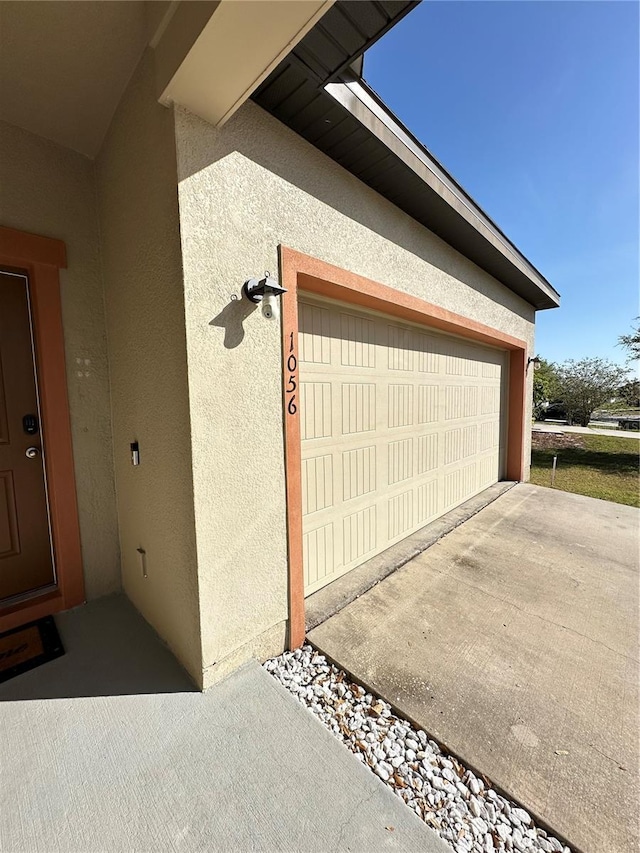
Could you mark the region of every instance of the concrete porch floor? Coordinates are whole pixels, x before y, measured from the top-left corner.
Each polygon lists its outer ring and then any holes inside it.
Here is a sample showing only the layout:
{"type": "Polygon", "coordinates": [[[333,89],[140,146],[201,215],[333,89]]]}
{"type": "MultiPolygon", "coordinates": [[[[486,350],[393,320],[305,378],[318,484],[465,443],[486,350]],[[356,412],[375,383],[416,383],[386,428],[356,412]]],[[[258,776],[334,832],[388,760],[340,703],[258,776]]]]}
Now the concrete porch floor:
{"type": "Polygon", "coordinates": [[[583,853],[630,853],[638,848],[638,541],[640,513],[634,508],[521,483],[308,634],[310,642],[454,752],[468,765],[484,774],[583,853]]]}
{"type": "Polygon", "coordinates": [[[188,677],[124,597],[116,595],[56,617],[67,655],[0,685],[0,768],[0,849],[6,853],[113,851],[358,851],[387,850],[444,853],[450,849],[257,663],[250,663],[204,694],[195,691],[188,677]]]}

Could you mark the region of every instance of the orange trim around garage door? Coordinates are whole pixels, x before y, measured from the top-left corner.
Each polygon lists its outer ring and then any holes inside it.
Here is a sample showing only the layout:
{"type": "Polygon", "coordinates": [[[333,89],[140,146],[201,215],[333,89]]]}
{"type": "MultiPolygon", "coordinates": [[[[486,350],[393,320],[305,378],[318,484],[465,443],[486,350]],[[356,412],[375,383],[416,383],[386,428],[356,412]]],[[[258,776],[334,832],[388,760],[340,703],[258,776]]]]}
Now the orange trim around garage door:
{"type": "Polygon", "coordinates": [[[0,266],[13,271],[24,272],[28,277],[32,311],[45,453],[48,498],[57,575],[57,588],[0,610],[0,632],[35,619],[81,604],[84,600],[84,587],[68,399],[60,293],[59,268],[66,267],[66,249],[62,241],[0,226],[0,266]]]}
{"type": "Polygon", "coordinates": [[[298,289],[393,316],[510,351],[509,370],[509,397],[507,425],[506,479],[522,481],[524,470],[524,451],[527,347],[526,342],[420,299],[280,245],[281,282],[286,291],[282,298],[284,419],[289,576],[289,648],[297,648],[303,643],[305,634],[300,420],[299,414],[298,319],[298,289]]]}

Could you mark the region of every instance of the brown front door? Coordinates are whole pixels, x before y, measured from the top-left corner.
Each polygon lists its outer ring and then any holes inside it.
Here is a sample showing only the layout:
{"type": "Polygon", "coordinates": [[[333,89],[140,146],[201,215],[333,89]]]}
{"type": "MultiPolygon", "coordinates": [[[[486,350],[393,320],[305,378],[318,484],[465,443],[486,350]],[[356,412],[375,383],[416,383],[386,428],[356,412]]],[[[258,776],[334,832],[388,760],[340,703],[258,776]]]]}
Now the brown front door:
{"type": "Polygon", "coordinates": [[[43,455],[29,298],[29,284],[25,275],[0,271],[0,601],[32,592],[55,583],[44,472],[43,455]]]}

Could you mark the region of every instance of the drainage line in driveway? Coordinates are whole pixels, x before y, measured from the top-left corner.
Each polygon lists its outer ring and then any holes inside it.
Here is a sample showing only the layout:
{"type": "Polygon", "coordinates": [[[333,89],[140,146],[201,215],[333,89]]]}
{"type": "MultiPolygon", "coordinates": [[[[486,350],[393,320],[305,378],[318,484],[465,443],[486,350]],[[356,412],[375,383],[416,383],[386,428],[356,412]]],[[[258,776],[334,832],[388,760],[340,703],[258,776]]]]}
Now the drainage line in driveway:
{"type": "Polygon", "coordinates": [[[528,812],[536,824],[547,833],[556,837],[564,846],[569,847],[572,853],[585,853],[585,851],[575,845],[554,829],[542,818],[527,807],[521,805],[519,800],[489,778],[471,762],[466,759],[430,733],[416,720],[398,707],[390,700],[380,696],[376,689],[354,674],[321,648],[306,637],[304,642],[326,658],[327,662],[343,672],[354,683],[358,685],[373,696],[380,698],[387,703],[396,717],[409,723],[414,729],[425,731],[428,737],[438,745],[442,752],[452,756],[462,765],[484,781],[486,785],[494,790],[501,796],[516,804],[528,812]]]}

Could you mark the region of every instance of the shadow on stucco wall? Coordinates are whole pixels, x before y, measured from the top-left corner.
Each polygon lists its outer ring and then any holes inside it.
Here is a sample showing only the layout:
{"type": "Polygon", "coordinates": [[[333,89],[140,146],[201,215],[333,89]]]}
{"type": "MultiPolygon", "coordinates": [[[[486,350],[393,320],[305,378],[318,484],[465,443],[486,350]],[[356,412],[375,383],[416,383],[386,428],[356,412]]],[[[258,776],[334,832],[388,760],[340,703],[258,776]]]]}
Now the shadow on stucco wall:
{"type": "Polygon", "coordinates": [[[244,321],[255,311],[257,306],[247,300],[236,296],[232,297],[230,301],[218,315],[209,322],[210,326],[225,328],[224,345],[226,349],[233,349],[241,344],[245,336],[244,321]]]}
{"type": "MultiPolygon", "coordinates": [[[[457,279],[484,296],[495,301],[529,322],[534,320],[534,309],[516,294],[501,285],[488,273],[479,274],[479,267],[411,217],[292,131],[253,102],[248,102],[221,128],[215,129],[201,121],[202,129],[210,132],[182,135],[178,129],[178,146],[188,156],[178,156],[178,178],[181,182],[231,155],[240,155],[276,176],[443,272],[457,279]]],[[[183,115],[177,117],[177,128],[201,122],[185,110],[179,110],[183,115]]],[[[237,199],[246,204],[247,199],[237,199]]]]}

